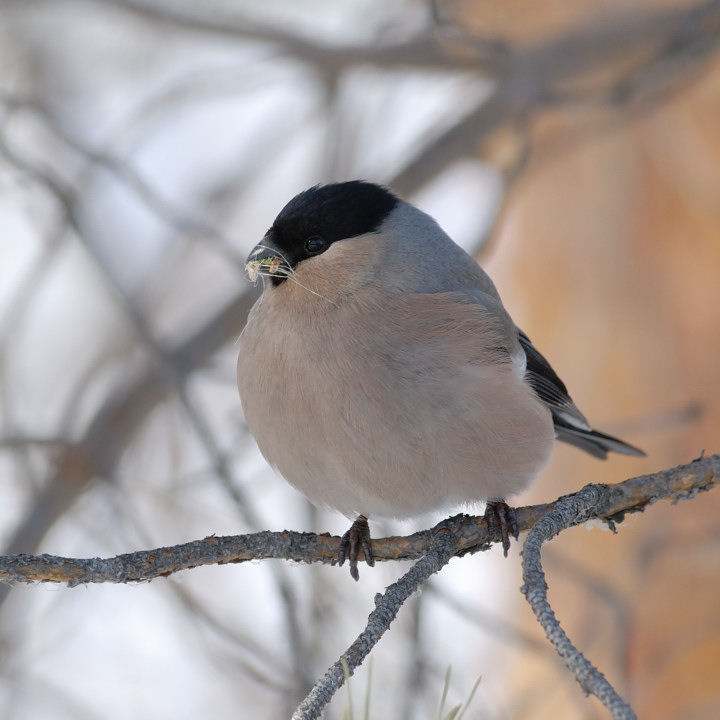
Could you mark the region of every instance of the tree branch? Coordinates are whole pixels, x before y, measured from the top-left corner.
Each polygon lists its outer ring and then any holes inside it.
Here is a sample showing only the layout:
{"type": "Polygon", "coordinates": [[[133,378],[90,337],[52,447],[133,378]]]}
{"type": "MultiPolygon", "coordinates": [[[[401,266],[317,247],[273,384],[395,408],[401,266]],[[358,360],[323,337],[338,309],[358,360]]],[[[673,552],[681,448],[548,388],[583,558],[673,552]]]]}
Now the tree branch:
{"type": "MultiPolygon", "coordinates": [[[[586,692],[595,694],[608,708],[616,720],[635,720],[635,714],[604,677],[575,647],[561,628],[547,600],[547,588],[540,558],[541,545],[562,530],[594,518],[607,522],[612,529],[629,513],[642,512],[659,499],[686,500],[720,484],[720,455],[714,455],[668,470],[638,477],[613,485],[589,485],[550,504],[517,508],[520,530],[530,530],[523,549],[523,591],[548,637],[586,692]]],[[[206,564],[223,564],[270,558],[282,558],[306,563],[317,562],[335,564],[341,538],[323,534],[269,531],[239,536],[215,537],[171,547],[131,553],[108,559],[75,559],[44,555],[20,555],[0,557],[0,582],[58,582],[73,587],[81,584],[106,582],[123,583],[147,580],[206,564]]],[[[405,600],[431,575],[440,570],[451,558],[486,549],[500,538],[490,538],[484,517],[457,515],[438,524],[435,528],[405,537],[391,537],[371,542],[376,560],[420,559],[403,577],[375,599],[376,607],[357,639],[314,687],[293,715],[293,720],[315,720],[345,680],[346,667],[350,675],[363,661],[391,624],[405,600]]]]}
{"type": "MultiPolygon", "coordinates": [[[[211,537],[179,545],[124,554],[113,558],[72,559],[44,554],[39,556],[23,554],[0,557],[0,582],[45,582],[66,583],[69,587],[90,583],[123,583],[145,581],[202,565],[235,563],[261,559],[283,559],[306,563],[335,564],[340,540],[338,536],[287,531],[277,532],[265,531],[241,536],[211,537]]],[[[697,493],[711,489],[720,483],[720,455],[712,455],[672,469],[638,477],[617,484],[586,486],[599,494],[597,502],[587,513],[570,520],[573,525],[594,518],[602,520],[613,526],[622,521],[626,513],[640,512],[660,499],[680,500],[693,498],[697,493]]],[[[376,561],[420,559],[435,545],[437,532],[449,528],[447,520],[433,528],[404,537],[395,536],[371,541],[376,561]]],[[[456,541],[453,555],[460,556],[486,549],[499,538],[490,537],[484,517],[460,515],[451,519],[456,541]]],[[[552,503],[516,508],[520,530],[529,530],[550,513],[562,511],[573,498],[586,496],[586,489],[552,503]]]]}
{"type": "Polygon", "coordinates": [[[560,532],[591,517],[601,515],[608,499],[608,488],[601,485],[588,485],[573,495],[560,499],[551,510],[534,525],[525,541],[522,552],[524,585],[521,589],[547,636],[587,694],[592,693],[609,709],[614,720],[637,720],[634,711],[618,694],[600,671],[595,668],[574,645],[562,629],[547,599],[547,586],[540,556],[541,546],[560,532]]]}

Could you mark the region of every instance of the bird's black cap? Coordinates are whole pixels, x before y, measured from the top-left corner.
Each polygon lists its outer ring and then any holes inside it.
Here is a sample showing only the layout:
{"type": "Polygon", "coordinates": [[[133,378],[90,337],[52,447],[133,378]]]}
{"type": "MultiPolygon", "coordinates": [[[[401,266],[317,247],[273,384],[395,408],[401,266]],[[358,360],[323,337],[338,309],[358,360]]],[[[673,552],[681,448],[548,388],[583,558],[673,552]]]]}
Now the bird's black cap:
{"type": "MultiPolygon", "coordinates": [[[[398,202],[398,198],[387,188],[370,182],[356,180],[347,182],[315,186],[296,195],[280,212],[266,235],[266,241],[284,254],[284,258],[292,268],[305,259],[322,253],[335,242],[377,231],[398,202]]],[[[283,281],[284,277],[273,277],[273,283],[277,284],[283,281]]]]}

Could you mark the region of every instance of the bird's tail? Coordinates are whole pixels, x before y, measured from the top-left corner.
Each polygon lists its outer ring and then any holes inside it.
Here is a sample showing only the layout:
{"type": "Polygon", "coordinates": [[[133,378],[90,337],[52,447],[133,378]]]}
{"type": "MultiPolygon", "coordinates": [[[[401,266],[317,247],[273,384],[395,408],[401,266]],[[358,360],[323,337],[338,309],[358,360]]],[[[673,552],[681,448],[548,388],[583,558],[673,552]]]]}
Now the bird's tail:
{"type": "Polygon", "coordinates": [[[643,457],[647,454],[639,449],[612,436],[590,428],[586,429],[572,425],[553,413],[555,426],[555,432],[557,439],[575,446],[600,459],[606,459],[608,451],[631,456],[643,457]]]}

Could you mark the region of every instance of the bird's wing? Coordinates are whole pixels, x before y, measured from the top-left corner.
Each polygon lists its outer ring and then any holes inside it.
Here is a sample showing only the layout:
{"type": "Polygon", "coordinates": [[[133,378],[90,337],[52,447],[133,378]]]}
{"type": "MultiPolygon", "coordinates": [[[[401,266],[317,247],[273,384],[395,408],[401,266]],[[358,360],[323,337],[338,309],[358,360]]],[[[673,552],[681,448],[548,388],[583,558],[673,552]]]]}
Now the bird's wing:
{"type": "Polygon", "coordinates": [[[549,408],[552,414],[557,439],[572,444],[598,458],[605,459],[608,451],[635,456],[645,456],[644,452],[614,437],[592,429],[587,420],[570,398],[566,387],[547,361],[535,348],[526,334],[518,329],[518,337],[527,359],[526,377],[528,381],[539,397],[549,408]]]}
{"type": "Polygon", "coordinates": [[[400,293],[395,298],[386,298],[381,311],[384,317],[390,316],[397,330],[386,337],[387,342],[398,348],[407,348],[413,356],[412,348],[422,349],[418,356],[419,360],[449,370],[463,366],[480,366],[524,362],[522,352],[511,320],[497,299],[477,291],[470,293],[453,291],[434,293],[400,293]]]}

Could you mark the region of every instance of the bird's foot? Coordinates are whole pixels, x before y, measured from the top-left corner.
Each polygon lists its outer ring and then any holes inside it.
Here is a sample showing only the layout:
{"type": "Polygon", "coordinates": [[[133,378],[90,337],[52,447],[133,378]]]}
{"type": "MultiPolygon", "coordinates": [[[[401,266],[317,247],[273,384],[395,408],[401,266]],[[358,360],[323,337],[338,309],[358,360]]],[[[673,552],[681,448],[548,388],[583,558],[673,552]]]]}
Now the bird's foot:
{"type": "Polygon", "coordinates": [[[338,565],[342,566],[347,556],[349,559],[349,564],[351,576],[357,581],[359,579],[358,562],[358,553],[361,548],[368,566],[374,566],[375,563],[370,544],[370,532],[367,518],[361,514],[353,523],[349,530],[342,536],[338,553],[338,565]]]}
{"type": "Polygon", "coordinates": [[[510,535],[518,541],[519,531],[515,509],[510,507],[503,501],[489,501],[486,506],[485,515],[489,534],[493,537],[500,537],[502,541],[502,545],[505,557],[507,557],[510,546],[510,535]]]}

